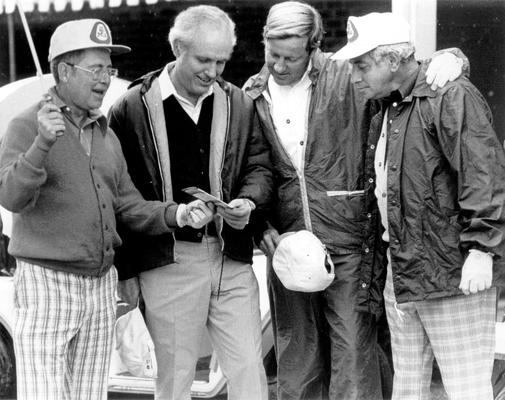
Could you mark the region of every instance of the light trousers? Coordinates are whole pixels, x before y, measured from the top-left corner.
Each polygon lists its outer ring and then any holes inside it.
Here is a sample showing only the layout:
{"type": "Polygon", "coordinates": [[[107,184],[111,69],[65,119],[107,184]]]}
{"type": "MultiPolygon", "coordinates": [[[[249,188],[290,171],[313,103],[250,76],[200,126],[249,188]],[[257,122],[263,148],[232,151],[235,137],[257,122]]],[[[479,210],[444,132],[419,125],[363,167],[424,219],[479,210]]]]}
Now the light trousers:
{"type": "Polygon", "coordinates": [[[384,293],[386,312],[391,335],[394,369],[393,400],[431,400],[430,387],[432,374],[433,358],[437,360],[444,386],[450,400],[493,400],[493,392],[491,380],[494,359],[496,304],[496,289],[492,288],[475,294],[397,304],[394,295],[390,267],[388,267],[388,277],[384,293]]]}
{"type": "Polygon", "coordinates": [[[18,260],[14,280],[14,298],[15,312],[14,343],[16,360],[18,400],[107,400],[107,386],[115,318],[116,300],[117,273],[114,267],[103,277],[89,277],[48,269],[18,260]]]}
{"type": "Polygon", "coordinates": [[[191,386],[194,379],[201,341],[206,327],[228,386],[228,400],[267,400],[267,382],[262,360],[261,333],[261,323],[258,285],[251,265],[223,257],[217,238],[205,236],[201,243],[178,241],[176,245],[176,263],[142,273],[139,278],[146,306],[146,321],[154,342],[158,366],[158,376],[156,383],[155,398],[159,400],[189,400],[191,386]],[[218,290],[222,266],[222,273],[219,297],[218,290]]]}

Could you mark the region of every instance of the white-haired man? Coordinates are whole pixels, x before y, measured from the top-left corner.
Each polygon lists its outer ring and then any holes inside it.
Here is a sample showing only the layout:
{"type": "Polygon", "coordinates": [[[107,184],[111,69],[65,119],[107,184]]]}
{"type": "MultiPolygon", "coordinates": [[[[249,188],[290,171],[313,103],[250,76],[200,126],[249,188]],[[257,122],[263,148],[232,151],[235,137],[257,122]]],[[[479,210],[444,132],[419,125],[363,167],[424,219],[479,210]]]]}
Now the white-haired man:
{"type": "Polygon", "coordinates": [[[156,382],[156,399],[189,400],[201,341],[206,326],[228,385],[228,399],[233,400],[267,400],[267,388],[261,348],[261,328],[258,285],[252,267],[253,232],[254,220],[271,198],[272,175],[269,169],[269,152],[256,119],[253,103],[240,89],[222,80],[221,75],[232,53],[236,40],[233,22],[225,12],[214,6],[196,6],[179,13],[169,34],[169,40],[176,60],[138,80],[112,108],[110,124],[120,139],[134,182],[147,199],[172,199],[180,205],[192,199],[181,190],[189,186],[198,186],[230,204],[230,209],[217,207],[217,212],[203,229],[179,228],[172,234],[156,237],[124,232],[125,243],[116,260],[126,295],[135,301],[139,283],[146,306],[147,324],[154,340],[159,373],[156,382]]]}
{"type": "MultiPolygon", "coordinates": [[[[176,226],[177,205],[173,202],[145,201],[131,181],[119,142],[99,110],[111,80],[118,72],[111,64],[111,54],[124,53],[130,50],[127,46],[113,45],[109,27],[97,18],[70,21],[58,26],[51,37],[48,60],[57,85],[49,90],[49,98],[20,113],[9,125],[0,150],[0,205],[13,212],[13,231],[9,251],[18,260],[14,280],[15,325],[13,331],[16,361],[18,399],[28,400],[83,399],[94,400],[107,398],[107,385],[115,319],[117,274],[113,264],[114,248],[122,243],[116,229],[116,219],[134,230],[154,234],[168,232],[176,226]]],[[[203,219],[198,204],[194,203],[196,220],[183,213],[182,218],[197,227],[203,219]]]]}
{"type": "Polygon", "coordinates": [[[372,13],[361,17],[350,17],[348,23],[348,44],[334,56],[343,59],[352,59],[354,84],[368,99],[381,99],[381,110],[372,120],[369,145],[375,144],[376,194],[384,231],[383,239],[389,243],[386,287],[384,292],[386,311],[390,329],[394,364],[393,400],[420,400],[429,398],[433,358],[437,360],[446,392],[451,400],[494,399],[491,381],[494,355],[496,292],[493,282],[503,284],[503,262],[505,239],[505,154],[493,129],[490,109],[481,94],[464,76],[434,91],[425,83],[425,69],[414,59],[414,47],[410,41],[408,23],[392,13],[372,13]]]}
{"type": "Polygon", "coordinates": [[[278,399],[315,399],[374,400],[382,398],[377,346],[376,317],[381,314],[385,256],[378,232],[380,227],[373,188],[375,179],[373,168],[365,168],[366,160],[373,156],[373,147],[366,147],[369,122],[374,110],[365,106],[365,100],[350,82],[351,65],[347,62],[334,61],[318,49],[324,34],[321,16],[311,5],[290,1],[277,4],[270,9],[264,29],[265,67],[245,84],[244,89],[254,100],[262,127],[271,147],[271,157],[276,174],[276,195],[269,229],[265,231],[261,247],[271,257],[283,232],[309,229],[325,244],[335,265],[335,281],[323,292],[303,293],[285,289],[270,268],[269,292],[278,366],[278,399]]]}

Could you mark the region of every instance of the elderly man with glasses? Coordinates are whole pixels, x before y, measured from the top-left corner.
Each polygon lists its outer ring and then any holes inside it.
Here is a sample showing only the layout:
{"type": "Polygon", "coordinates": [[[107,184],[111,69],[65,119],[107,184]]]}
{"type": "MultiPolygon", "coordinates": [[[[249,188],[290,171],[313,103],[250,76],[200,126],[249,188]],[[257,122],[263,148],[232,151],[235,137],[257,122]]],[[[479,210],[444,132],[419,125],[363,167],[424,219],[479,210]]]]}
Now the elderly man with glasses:
{"type": "MultiPolygon", "coordinates": [[[[119,142],[98,110],[113,77],[118,71],[111,67],[111,54],[124,53],[130,50],[127,46],[113,45],[108,26],[98,19],[73,20],[59,26],[51,37],[49,60],[56,83],[45,100],[20,113],[10,124],[0,150],[0,205],[13,212],[13,232],[9,250],[18,262],[14,280],[15,310],[14,345],[16,350],[18,399],[107,399],[107,380],[115,319],[117,274],[113,264],[114,248],[122,243],[116,231],[116,218],[134,230],[154,234],[166,233],[176,225],[177,204],[145,201],[130,179],[119,142]]],[[[192,226],[199,227],[207,209],[202,202],[193,202],[178,217],[192,226]]]]}

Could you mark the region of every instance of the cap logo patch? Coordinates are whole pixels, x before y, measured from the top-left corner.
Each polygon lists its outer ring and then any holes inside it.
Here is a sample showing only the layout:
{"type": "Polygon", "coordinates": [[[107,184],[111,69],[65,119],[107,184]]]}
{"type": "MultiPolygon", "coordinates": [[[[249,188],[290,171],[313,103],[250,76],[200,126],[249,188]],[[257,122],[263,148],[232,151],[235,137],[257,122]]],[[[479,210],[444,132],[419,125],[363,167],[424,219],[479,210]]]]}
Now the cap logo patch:
{"type": "Polygon", "coordinates": [[[352,42],[354,41],[358,38],[358,34],[357,30],[352,22],[353,21],[348,20],[347,29],[347,34],[348,42],[352,42]]]}
{"type": "Polygon", "coordinates": [[[93,27],[90,35],[90,39],[94,42],[101,44],[109,44],[111,41],[109,32],[106,26],[101,22],[97,22],[93,27]]]}

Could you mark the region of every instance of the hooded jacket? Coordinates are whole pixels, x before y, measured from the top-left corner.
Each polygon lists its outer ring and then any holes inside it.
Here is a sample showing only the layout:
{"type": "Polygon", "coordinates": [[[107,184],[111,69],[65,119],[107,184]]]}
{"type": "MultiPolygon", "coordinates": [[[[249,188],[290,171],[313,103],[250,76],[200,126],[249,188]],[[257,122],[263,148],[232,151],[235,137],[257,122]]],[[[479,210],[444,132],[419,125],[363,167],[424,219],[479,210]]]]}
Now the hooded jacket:
{"type": "MultiPolygon", "coordinates": [[[[214,84],[213,114],[210,143],[209,175],[211,194],[227,202],[237,198],[246,198],[255,202],[256,208],[252,213],[250,223],[242,230],[234,230],[219,217],[215,222],[223,246],[223,254],[235,260],[251,263],[253,246],[252,235],[256,225],[261,220],[270,201],[272,190],[272,176],[269,166],[269,151],[258,123],[252,102],[240,89],[225,81],[220,80],[214,84]]],[[[167,131],[158,77],[162,70],[157,70],[132,83],[128,91],[113,106],[110,113],[110,126],[116,133],[121,143],[133,182],[146,199],[173,199],[167,131]]],[[[139,235],[127,230],[121,230],[124,245],[117,251],[115,260],[120,279],[128,279],[143,271],[167,265],[174,262],[174,233],[156,236],[139,235]]],[[[173,68],[173,62],[168,69],[173,68]]]]}

